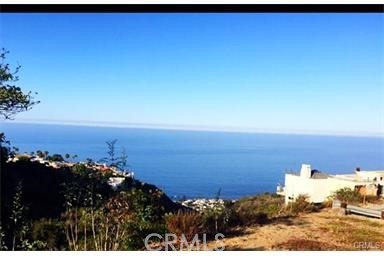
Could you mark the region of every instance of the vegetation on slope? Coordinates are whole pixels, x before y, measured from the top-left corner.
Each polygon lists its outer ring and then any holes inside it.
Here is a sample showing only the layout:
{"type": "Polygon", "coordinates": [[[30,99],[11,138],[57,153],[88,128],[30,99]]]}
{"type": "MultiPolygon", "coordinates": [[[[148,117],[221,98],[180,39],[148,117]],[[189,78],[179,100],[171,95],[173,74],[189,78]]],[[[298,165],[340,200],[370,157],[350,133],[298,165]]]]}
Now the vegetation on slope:
{"type": "Polygon", "coordinates": [[[146,184],[132,178],[127,177],[117,190],[113,190],[108,183],[108,179],[116,174],[110,171],[101,171],[90,168],[85,164],[78,163],[71,167],[54,168],[40,163],[24,159],[16,162],[2,162],[1,174],[1,243],[2,249],[17,250],[37,249],[52,250],[106,250],[143,249],[143,239],[148,234],[154,232],[164,233],[165,229],[164,215],[184,208],[180,205],[175,203],[154,185],[146,184]]]}

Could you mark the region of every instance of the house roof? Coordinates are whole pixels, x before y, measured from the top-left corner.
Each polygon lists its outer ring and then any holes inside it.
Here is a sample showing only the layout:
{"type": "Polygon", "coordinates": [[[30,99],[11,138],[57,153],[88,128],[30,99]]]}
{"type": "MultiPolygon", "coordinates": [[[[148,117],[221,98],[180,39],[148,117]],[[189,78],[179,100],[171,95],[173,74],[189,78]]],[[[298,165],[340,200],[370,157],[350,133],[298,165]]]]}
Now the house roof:
{"type": "Polygon", "coordinates": [[[327,179],[329,176],[328,175],[317,170],[312,170],[311,173],[311,178],[314,179],[327,179]]]}

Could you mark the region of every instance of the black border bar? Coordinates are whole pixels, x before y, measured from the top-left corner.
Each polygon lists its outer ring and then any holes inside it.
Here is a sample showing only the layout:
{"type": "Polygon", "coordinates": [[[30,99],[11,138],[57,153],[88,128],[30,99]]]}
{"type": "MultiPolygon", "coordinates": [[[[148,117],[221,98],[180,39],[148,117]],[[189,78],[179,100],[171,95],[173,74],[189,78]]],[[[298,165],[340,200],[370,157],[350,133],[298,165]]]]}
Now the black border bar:
{"type": "Polygon", "coordinates": [[[380,4],[0,4],[0,13],[262,13],[266,12],[273,13],[384,13],[384,5],[380,4]]]}

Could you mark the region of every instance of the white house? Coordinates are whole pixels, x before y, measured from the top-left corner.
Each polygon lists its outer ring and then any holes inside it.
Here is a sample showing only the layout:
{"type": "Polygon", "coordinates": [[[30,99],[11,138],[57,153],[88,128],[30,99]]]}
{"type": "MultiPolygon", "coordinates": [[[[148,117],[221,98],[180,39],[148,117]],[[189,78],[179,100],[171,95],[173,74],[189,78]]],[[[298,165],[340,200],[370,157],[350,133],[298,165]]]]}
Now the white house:
{"type": "Polygon", "coordinates": [[[285,173],[285,187],[277,186],[277,194],[285,196],[285,202],[286,204],[295,200],[300,195],[307,195],[310,202],[317,203],[323,202],[334,192],[339,189],[347,187],[353,190],[363,188],[371,192],[369,193],[384,197],[383,185],[384,187],[384,170],[363,171],[357,168],[353,174],[333,175],[329,175],[316,170],[312,170],[310,164],[302,164],[300,173],[285,173]]]}
{"type": "Polygon", "coordinates": [[[115,190],[124,182],[125,178],[126,177],[110,177],[108,181],[108,184],[113,188],[111,189],[115,190]]]}

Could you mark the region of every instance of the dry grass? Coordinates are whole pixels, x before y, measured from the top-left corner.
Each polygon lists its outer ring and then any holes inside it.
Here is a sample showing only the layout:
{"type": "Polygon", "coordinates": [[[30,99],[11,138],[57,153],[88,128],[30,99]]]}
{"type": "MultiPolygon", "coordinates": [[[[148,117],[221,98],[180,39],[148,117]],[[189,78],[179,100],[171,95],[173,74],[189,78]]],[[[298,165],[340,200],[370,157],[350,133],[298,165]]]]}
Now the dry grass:
{"type": "Polygon", "coordinates": [[[358,219],[350,218],[348,219],[340,220],[332,220],[326,225],[321,229],[326,232],[331,233],[335,236],[337,241],[348,244],[353,246],[354,243],[359,242],[367,241],[372,242],[380,242],[384,241],[383,232],[377,229],[379,228],[383,228],[382,226],[370,221],[363,221],[358,219]]]}
{"type": "Polygon", "coordinates": [[[277,219],[266,225],[256,225],[245,229],[244,233],[231,237],[226,237],[223,241],[227,250],[384,250],[384,220],[374,219],[353,215],[339,216],[330,209],[323,209],[322,211],[315,213],[302,214],[294,218],[277,219]],[[373,244],[379,244],[379,247],[360,247],[355,245],[363,242],[373,244]]]}
{"type": "Polygon", "coordinates": [[[203,222],[202,217],[199,213],[193,212],[187,212],[179,211],[175,214],[169,214],[165,216],[166,227],[170,233],[175,234],[179,240],[183,234],[187,240],[187,241],[191,241],[195,235],[201,233],[202,227],[203,222]]]}
{"type": "Polygon", "coordinates": [[[292,238],[287,241],[276,245],[275,248],[280,249],[286,250],[301,251],[309,251],[307,250],[314,251],[335,250],[339,249],[338,247],[332,244],[330,244],[322,242],[316,240],[304,239],[296,238],[292,238]]]}

